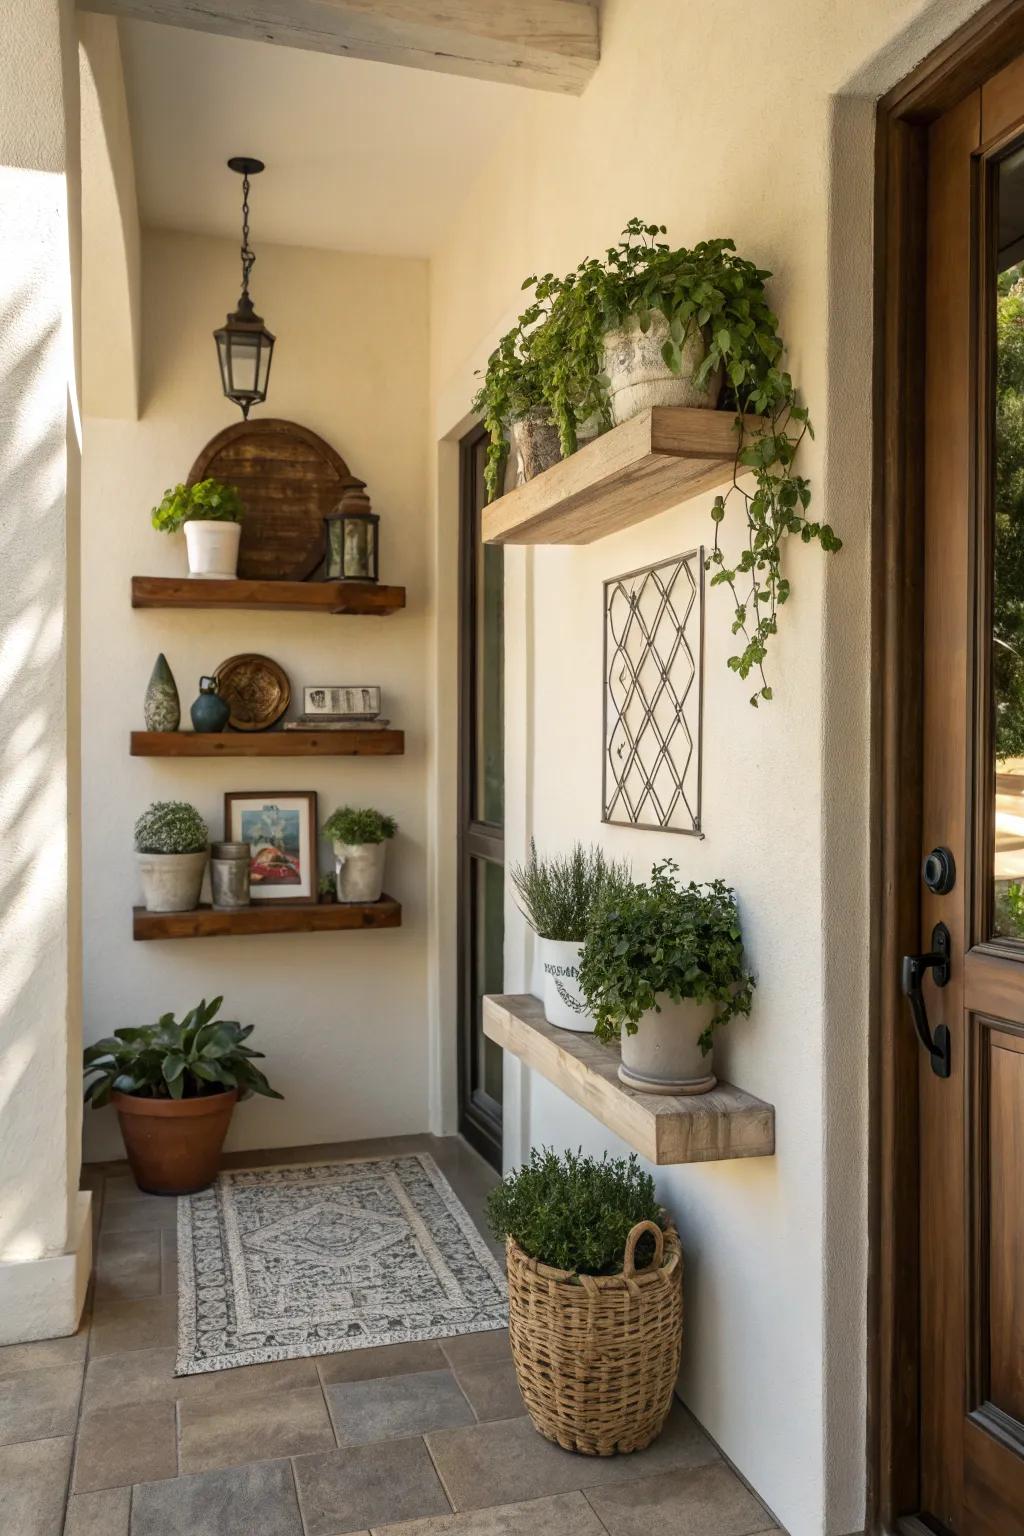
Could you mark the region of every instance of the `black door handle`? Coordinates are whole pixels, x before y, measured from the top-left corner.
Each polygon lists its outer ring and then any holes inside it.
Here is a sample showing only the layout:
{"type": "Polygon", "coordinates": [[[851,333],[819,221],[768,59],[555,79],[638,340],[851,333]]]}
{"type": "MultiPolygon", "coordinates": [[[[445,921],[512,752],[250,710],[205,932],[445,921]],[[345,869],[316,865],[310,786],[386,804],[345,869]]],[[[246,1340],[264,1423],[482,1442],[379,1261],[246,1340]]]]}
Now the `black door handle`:
{"type": "Polygon", "coordinates": [[[924,974],[931,969],[935,986],[942,987],[948,984],[950,973],[950,936],[947,927],[941,922],[934,927],[932,935],[932,950],[924,954],[903,956],[902,965],[902,989],[909,1002],[918,1036],[930,1059],[933,1072],[941,1078],[949,1078],[951,1070],[951,1042],[948,1028],[944,1025],[937,1026],[933,1033],[929,1026],[922,988],[924,974]]]}

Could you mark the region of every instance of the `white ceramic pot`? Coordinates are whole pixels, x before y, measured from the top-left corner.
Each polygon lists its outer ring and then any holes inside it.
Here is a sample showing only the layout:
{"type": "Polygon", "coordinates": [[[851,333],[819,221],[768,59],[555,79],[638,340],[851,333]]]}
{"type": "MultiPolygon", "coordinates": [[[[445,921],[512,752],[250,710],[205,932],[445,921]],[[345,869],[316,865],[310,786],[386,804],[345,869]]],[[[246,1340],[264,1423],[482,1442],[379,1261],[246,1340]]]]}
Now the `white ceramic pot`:
{"type": "Polygon", "coordinates": [[[198,906],[200,893],[208,853],[205,849],[199,852],[175,854],[136,853],[140,873],[146,910],[152,912],[172,912],[192,910],[198,906]]]}
{"type": "Polygon", "coordinates": [[[543,1005],[547,1022],[561,1028],[582,1032],[593,1032],[596,1022],[586,1007],[578,981],[579,962],[582,943],[539,938],[540,954],[543,977],[543,1005]]]}
{"type": "Polygon", "coordinates": [[[386,841],[359,845],[349,845],[334,839],[333,846],[335,855],[337,899],[340,903],[366,903],[378,901],[382,894],[387,845],[386,841]]]}
{"type": "Polygon", "coordinates": [[[646,334],[641,331],[639,321],[633,316],[622,328],[606,333],[603,339],[603,369],[609,380],[608,392],[613,422],[617,425],[654,406],[683,406],[712,409],[716,406],[721,387],[721,371],[717,369],[700,389],[694,383],[694,374],[705,357],[705,344],[700,332],[695,330],[683,341],[681,373],[673,374],[660,354],[669,334],[669,322],[660,311],[651,311],[651,326],[646,334]]]}
{"type": "Polygon", "coordinates": [[[512,421],[511,432],[515,452],[516,484],[522,485],[554,465],[562,458],[557,426],[551,422],[549,409],[545,406],[533,408],[522,417],[512,421]]]}
{"type": "Polygon", "coordinates": [[[641,1016],[636,1034],[622,1033],[619,1078],[630,1087],[643,1092],[671,1095],[698,1094],[708,1092],[716,1086],[712,1055],[703,1056],[697,1041],[715,1014],[716,1004],[691,1001],[675,1002],[666,997],[661,1000],[661,1012],[650,1011],[641,1016]]]}
{"type": "Polygon", "coordinates": [[[201,579],[236,578],[241,529],[240,523],[218,520],[192,519],[184,523],[190,577],[201,579]]]}

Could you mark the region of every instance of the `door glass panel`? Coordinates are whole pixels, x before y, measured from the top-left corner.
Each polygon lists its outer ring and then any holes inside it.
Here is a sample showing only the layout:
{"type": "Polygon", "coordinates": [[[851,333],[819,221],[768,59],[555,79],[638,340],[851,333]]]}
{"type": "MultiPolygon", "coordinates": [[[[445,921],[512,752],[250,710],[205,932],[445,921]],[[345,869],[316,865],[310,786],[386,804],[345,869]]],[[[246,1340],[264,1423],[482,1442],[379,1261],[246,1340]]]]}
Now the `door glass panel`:
{"type": "Polygon", "coordinates": [[[993,932],[996,936],[1024,938],[1024,150],[1022,146],[1000,161],[996,171],[997,222],[995,347],[994,514],[992,613],[993,724],[995,757],[994,814],[995,826],[993,932]]]}
{"type": "Polygon", "coordinates": [[[476,618],[476,684],[474,820],[500,827],[504,819],[504,797],[503,596],[504,580],[502,547],[477,542],[477,584],[478,602],[476,618]]]}
{"type": "Polygon", "coordinates": [[[501,993],[503,989],[504,901],[504,875],[502,866],[476,857],[472,862],[474,874],[474,972],[472,981],[477,1033],[475,1055],[476,1064],[474,1089],[499,1105],[502,1099],[502,1049],[482,1033],[482,997],[487,993],[501,993]]]}

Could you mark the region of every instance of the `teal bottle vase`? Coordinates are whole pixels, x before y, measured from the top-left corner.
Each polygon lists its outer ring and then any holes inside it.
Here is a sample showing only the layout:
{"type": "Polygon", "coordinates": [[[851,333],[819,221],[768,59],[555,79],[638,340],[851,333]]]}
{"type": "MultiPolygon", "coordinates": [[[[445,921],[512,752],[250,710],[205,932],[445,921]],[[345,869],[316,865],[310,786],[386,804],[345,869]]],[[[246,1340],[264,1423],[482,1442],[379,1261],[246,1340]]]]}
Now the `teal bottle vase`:
{"type": "Polygon", "coordinates": [[[201,692],[191,706],[190,712],[194,730],[199,733],[211,733],[222,732],[227,726],[230,716],[230,706],[226,700],[218,694],[216,679],[212,677],[202,677],[199,684],[201,692]]]}
{"type": "Polygon", "coordinates": [[[147,732],[173,732],[179,729],[181,714],[179,696],[174,679],[165,656],[162,652],[157,659],[147,686],[144,702],[144,717],[147,732]]]}

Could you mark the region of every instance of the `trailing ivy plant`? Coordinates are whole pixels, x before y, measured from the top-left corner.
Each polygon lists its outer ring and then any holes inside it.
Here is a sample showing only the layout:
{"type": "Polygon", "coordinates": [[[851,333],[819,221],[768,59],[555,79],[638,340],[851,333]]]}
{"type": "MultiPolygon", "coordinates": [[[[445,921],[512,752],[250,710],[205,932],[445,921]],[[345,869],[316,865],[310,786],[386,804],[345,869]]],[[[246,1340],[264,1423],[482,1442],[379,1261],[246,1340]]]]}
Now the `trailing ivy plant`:
{"type": "Polygon", "coordinates": [[[745,966],[740,922],[734,892],[720,880],[682,885],[674,859],[655,864],[648,884],[630,882],[606,893],[596,910],[587,931],[579,967],[579,986],[596,1023],[595,1034],[606,1041],[637,1032],[643,1014],[661,1009],[659,1000],[713,1002],[719,1007],[699,1041],[703,1055],[710,1051],[714,1029],[734,1016],[750,1013],[755,980],[745,966]]]}
{"type": "Polygon", "coordinates": [[[511,424],[535,408],[546,408],[549,421],[557,428],[563,458],[577,451],[577,428],[592,418],[596,430],[609,424],[607,402],[600,378],[600,353],[594,329],[580,320],[578,309],[566,301],[575,283],[575,274],[562,280],[551,273],[524,279],[522,290],[533,289],[533,298],[513,327],[503,336],[488,361],[482,384],[472,403],[472,409],[482,415],[489,439],[484,479],[488,502],[495,500],[501,492],[511,424]]]}

